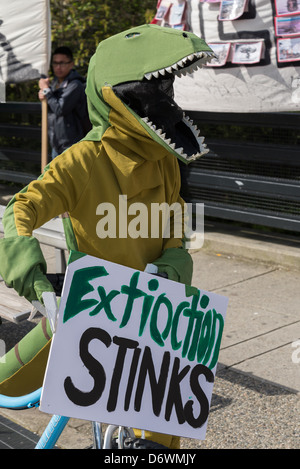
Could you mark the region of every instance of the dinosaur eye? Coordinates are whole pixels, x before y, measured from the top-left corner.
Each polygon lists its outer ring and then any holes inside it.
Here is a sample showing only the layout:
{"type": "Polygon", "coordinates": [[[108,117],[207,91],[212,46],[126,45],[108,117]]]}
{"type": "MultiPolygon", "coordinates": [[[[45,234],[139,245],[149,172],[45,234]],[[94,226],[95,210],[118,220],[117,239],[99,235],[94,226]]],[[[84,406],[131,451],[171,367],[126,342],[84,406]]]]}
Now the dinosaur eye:
{"type": "Polygon", "coordinates": [[[184,38],[185,36],[185,38],[189,36],[184,32],[182,34],[184,38]]]}
{"type": "Polygon", "coordinates": [[[133,32],[128,34],[124,37],[127,39],[139,36],[141,34],[138,32],[133,32]]]}

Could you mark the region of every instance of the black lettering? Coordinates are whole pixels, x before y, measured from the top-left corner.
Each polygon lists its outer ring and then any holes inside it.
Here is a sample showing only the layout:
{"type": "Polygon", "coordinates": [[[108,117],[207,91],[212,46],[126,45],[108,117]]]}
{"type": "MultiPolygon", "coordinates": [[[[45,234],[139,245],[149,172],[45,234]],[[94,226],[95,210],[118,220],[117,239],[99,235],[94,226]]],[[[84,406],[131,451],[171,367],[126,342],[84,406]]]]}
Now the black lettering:
{"type": "Polygon", "coordinates": [[[135,348],[134,353],[130,369],[127,386],[125,396],[124,406],[124,410],[127,411],[129,408],[131,398],[132,394],[133,386],[137,370],[137,368],[141,352],[141,348],[135,348]]]}
{"type": "Polygon", "coordinates": [[[214,382],[214,376],[211,370],[204,365],[198,364],[192,369],[190,377],[190,383],[191,389],[198,401],[200,405],[200,412],[198,417],[194,417],[193,408],[194,401],[190,400],[185,404],[184,409],[184,414],[187,422],[194,428],[201,428],[206,421],[208,417],[209,411],[209,403],[206,395],[201,387],[199,383],[199,376],[203,374],[208,382],[214,382]]]}
{"type": "Polygon", "coordinates": [[[92,405],[99,400],[103,392],[105,386],[106,378],[105,372],[103,367],[90,353],[88,349],[90,342],[94,339],[98,339],[108,348],[111,344],[111,337],[107,332],[99,328],[88,328],[82,335],[79,346],[79,354],[82,361],[89,371],[89,374],[94,378],[94,385],[91,391],[82,391],[75,387],[70,376],[67,377],[64,382],[64,388],[68,397],[74,404],[85,407],[92,405]]]}
{"type": "Polygon", "coordinates": [[[164,397],[170,362],[170,353],[166,352],[164,353],[160,371],[158,381],[156,378],[153,360],[152,358],[151,349],[146,345],[144,352],[140,368],[140,371],[137,386],[134,406],[136,411],[139,412],[141,407],[141,403],[144,391],[146,378],[148,374],[151,389],[152,405],[153,411],[156,416],[160,415],[162,403],[164,397]]]}
{"type": "Polygon", "coordinates": [[[139,345],[137,341],[132,340],[125,338],[115,336],[113,339],[114,343],[119,346],[118,353],[116,358],[115,365],[113,372],[108,400],[107,405],[107,411],[110,412],[114,411],[116,407],[118,398],[119,388],[120,383],[122,375],[126,353],[128,348],[132,349],[137,347],[139,345]]]}
{"type": "Polygon", "coordinates": [[[190,370],[190,366],[188,365],[179,373],[180,362],[179,358],[175,357],[173,367],[171,378],[170,380],[169,391],[166,404],[165,415],[165,419],[169,422],[173,407],[175,407],[176,414],[179,424],[185,423],[185,418],[183,405],[181,396],[180,383],[185,377],[190,370]]]}

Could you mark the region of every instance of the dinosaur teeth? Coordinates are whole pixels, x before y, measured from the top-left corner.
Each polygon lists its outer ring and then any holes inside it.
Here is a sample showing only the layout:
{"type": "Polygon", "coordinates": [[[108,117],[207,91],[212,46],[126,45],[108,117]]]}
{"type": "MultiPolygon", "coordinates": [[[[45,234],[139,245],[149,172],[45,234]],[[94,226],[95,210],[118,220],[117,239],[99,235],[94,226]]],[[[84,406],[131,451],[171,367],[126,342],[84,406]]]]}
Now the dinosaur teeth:
{"type": "Polygon", "coordinates": [[[150,72],[146,73],[144,76],[147,80],[151,80],[153,77],[157,78],[161,75],[163,76],[167,73],[172,73],[179,77],[184,76],[188,73],[192,73],[204,65],[212,60],[215,56],[215,54],[211,52],[205,52],[196,52],[182,58],[177,62],[167,67],[163,68],[150,72]]]}
{"type": "Polygon", "coordinates": [[[208,153],[210,151],[209,150],[203,142],[204,142],[204,136],[200,136],[200,131],[197,127],[197,126],[193,124],[193,120],[188,117],[190,116],[184,115],[183,118],[183,122],[189,127],[197,141],[199,148],[200,151],[198,153],[191,156],[188,156],[187,160],[194,160],[208,153]]]}
{"type": "Polygon", "coordinates": [[[179,147],[181,148],[175,148],[175,151],[179,154],[183,154],[183,147],[179,147]]]}
{"type": "Polygon", "coordinates": [[[166,133],[160,128],[157,128],[148,117],[141,118],[143,122],[145,122],[158,136],[165,143],[181,157],[185,159],[190,162],[195,160],[209,152],[209,150],[204,142],[204,136],[200,136],[200,131],[189,116],[183,114],[183,118],[182,120],[186,126],[190,129],[194,136],[197,141],[199,147],[199,151],[192,155],[187,155],[184,151],[183,147],[176,148],[175,143],[171,141],[171,138],[166,137],[166,133]]]}

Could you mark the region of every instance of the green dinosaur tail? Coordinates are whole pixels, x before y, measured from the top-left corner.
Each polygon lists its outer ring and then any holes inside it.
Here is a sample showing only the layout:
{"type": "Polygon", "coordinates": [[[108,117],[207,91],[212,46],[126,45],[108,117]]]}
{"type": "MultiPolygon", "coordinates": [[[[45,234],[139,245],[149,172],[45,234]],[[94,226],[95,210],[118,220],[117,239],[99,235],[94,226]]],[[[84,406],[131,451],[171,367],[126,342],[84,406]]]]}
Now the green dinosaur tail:
{"type": "Polygon", "coordinates": [[[46,366],[51,342],[52,333],[47,318],[42,318],[38,325],[33,329],[0,360],[0,394],[4,394],[10,396],[20,396],[34,391],[42,386],[46,366]]]}

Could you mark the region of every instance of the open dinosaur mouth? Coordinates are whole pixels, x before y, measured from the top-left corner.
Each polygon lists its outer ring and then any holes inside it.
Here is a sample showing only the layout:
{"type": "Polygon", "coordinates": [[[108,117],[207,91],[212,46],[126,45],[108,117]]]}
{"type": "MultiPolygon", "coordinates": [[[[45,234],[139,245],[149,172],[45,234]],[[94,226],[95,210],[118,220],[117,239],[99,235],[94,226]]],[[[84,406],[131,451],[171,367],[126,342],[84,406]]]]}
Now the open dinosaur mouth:
{"type": "Polygon", "coordinates": [[[209,151],[204,143],[204,137],[200,136],[200,131],[190,118],[186,115],[174,100],[174,94],[173,85],[175,76],[179,77],[195,71],[211,60],[215,55],[211,52],[197,52],[181,59],[177,62],[168,67],[151,72],[146,73],[142,81],[133,81],[119,84],[114,86],[113,89],[117,96],[135,112],[136,112],[152,131],[154,131],[158,137],[174,151],[176,152],[181,160],[188,162],[195,160],[209,151]]]}

